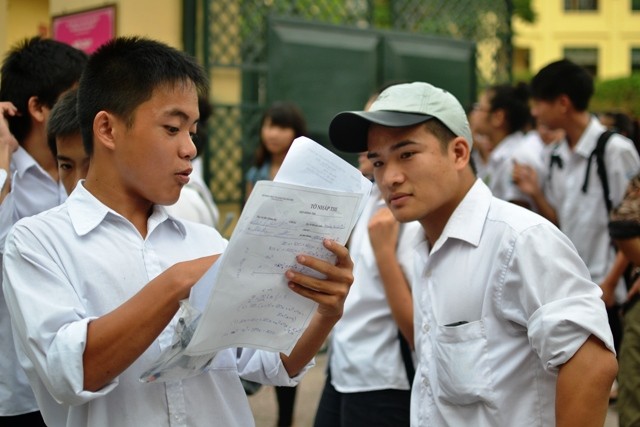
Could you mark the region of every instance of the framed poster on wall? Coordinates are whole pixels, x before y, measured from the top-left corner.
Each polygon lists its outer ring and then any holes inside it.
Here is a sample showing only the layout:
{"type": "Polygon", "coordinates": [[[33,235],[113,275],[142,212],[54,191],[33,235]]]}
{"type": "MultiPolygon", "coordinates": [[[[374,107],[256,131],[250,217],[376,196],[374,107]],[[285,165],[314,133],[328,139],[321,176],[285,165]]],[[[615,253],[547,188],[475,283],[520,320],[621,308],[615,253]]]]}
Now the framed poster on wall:
{"type": "Polygon", "coordinates": [[[116,36],[116,4],[104,6],[97,8],[59,15],[52,18],[52,39],[66,43],[89,54],[93,53],[98,47],[116,36]]]}

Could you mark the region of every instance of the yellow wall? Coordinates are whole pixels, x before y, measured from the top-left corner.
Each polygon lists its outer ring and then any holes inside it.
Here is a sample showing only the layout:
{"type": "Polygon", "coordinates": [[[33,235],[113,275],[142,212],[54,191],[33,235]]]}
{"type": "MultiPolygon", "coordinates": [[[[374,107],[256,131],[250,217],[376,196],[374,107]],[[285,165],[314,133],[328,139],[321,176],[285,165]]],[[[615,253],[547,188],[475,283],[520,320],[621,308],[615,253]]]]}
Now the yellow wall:
{"type": "Polygon", "coordinates": [[[45,33],[50,21],[48,9],[48,0],[0,0],[0,54],[4,57],[5,52],[13,45],[17,42],[25,38],[45,33]]]}
{"type": "Polygon", "coordinates": [[[599,11],[593,12],[582,11],[565,13],[562,0],[531,0],[537,16],[535,24],[528,24],[514,18],[514,47],[530,49],[530,71],[534,73],[548,63],[561,58],[565,47],[579,47],[598,48],[598,77],[606,79],[630,75],[631,66],[630,57],[632,48],[640,48],[640,12],[631,12],[631,0],[599,0],[599,11]]]}
{"type": "Polygon", "coordinates": [[[110,4],[116,4],[116,34],[121,35],[139,35],[157,39],[182,50],[182,2],[178,0],[117,0],[109,1],[87,0],[0,0],[0,53],[3,57],[5,52],[17,41],[30,36],[38,35],[50,28],[52,16],[64,14],[98,7],[110,4]]]}

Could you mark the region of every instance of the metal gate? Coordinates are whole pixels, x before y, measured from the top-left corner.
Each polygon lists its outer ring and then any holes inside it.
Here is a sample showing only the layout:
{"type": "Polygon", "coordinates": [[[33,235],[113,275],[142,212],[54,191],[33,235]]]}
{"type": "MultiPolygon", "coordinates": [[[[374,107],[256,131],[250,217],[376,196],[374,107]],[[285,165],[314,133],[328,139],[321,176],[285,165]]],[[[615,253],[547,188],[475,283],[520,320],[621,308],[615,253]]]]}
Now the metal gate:
{"type": "Polygon", "coordinates": [[[220,75],[236,75],[240,84],[240,96],[232,102],[216,102],[213,106],[213,115],[209,122],[209,143],[205,153],[205,177],[222,211],[229,210],[239,212],[244,196],[244,171],[257,143],[259,120],[266,105],[267,47],[267,24],[270,16],[288,17],[357,28],[388,29],[417,33],[438,35],[475,41],[477,45],[477,66],[478,88],[489,83],[511,81],[511,0],[185,0],[185,48],[201,60],[210,73],[215,91],[215,79],[220,75]]]}

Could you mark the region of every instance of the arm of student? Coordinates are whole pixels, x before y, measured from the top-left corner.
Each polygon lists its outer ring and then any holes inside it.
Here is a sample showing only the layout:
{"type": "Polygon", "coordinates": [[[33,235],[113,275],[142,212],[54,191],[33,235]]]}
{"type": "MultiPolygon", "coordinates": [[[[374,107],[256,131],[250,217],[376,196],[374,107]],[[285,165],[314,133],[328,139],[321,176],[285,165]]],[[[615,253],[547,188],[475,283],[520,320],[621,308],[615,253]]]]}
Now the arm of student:
{"type": "Polygon", "coordinates": [[[600,285],[603,293],[602,297],[607,307],[612,307],[615,303],[615,289],[620,278],[629,264],[629,261],[622,251],[617,251],[616,257],[612,266],[600,285]]]}
{"type": "Polygon", "coordinates": [[[608,405],[610,389],[617,373],[617,362],[615,356],[599,339],[592,335],[585,342],[578,350],[571,359],[560,367],[557,380],[556,391],[556,427],[567,427],[578,426],[583,427],[596,426],[601,427],[605,421],[608,405]]]}
{"type": "Polygon", "coordinates": [[[310,256],[303,255],[297,257],[297,262],[305,266],[309,267],[326,276],[326,279],[318,279],[289,269],[286,274],[290,288],[295,292],[318,303],[318,308],[308,327],[298,341],[289,356],[281,354],[282,361],[288,373],[292,377],[302,370],[317,353],[325,341],[334,325],[342,316],[345,301],[350,287],[353,282],[353,264],[346,247],[326,238],[323,245],[337,256],[336,264],[332,264],[310,256]]]}
{"type": "Polygon", "coordinates": [[[88,326],[86,346],[83,355],[84,389],[90,391],[98,391],[120,374],[140,356],[158,336],[174,316],[179,307],[179,301],[188,297],[190,289],[215,261],[219,255],[214,255],[176,264],[151,281],[134,296],[112,311],[90,322],[88,326]]]}
{"type": "Polygon", "coordinates": [[[382,207],[371,218],[368,225],[369,237],[392,315],[401,332],[411,347],[414,348],[413,319],[413,308],[411,290],[396,255],[399,230],[399,224],[387,207],[382,207]]]}
{"type": "Polygon", "coordinates": [[[10,191],[10,178],[11,174],[10,167],[12,155],[14,151],[18,148],[18,142],[10,131],[6,116],[13,116],[17,114],[17,109],[11,102],[0,102],[0,169],[4,171],[2,174],[4,178],[0,180],[0,204],[10,191]]]}
{"type": "Polygon", "coordinates": [[[559,225],[557,214],[555,210],[548,201],[539,183],[538,175],[535,169],[528,165],[514,162],[513,172],[512,177],[513,181],[523,193],[529,195],[536,206],[538,213],[557,226],[559,225]]]}

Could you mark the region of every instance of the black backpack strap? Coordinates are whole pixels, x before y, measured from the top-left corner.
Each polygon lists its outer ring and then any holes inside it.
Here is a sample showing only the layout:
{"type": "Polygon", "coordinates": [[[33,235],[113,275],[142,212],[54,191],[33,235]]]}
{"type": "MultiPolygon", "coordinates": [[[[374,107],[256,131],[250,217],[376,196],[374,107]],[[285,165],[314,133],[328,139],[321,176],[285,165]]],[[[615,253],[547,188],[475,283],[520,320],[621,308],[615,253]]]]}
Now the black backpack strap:
{"type": "Polygon", "coordinates": [[[612,208],[612,202],[610,198],[608,179],[604,157],[605,147],[612,134],[616,133],[607,129],[599,137],[595,148],[589,156],[582,192],[586,193],[588,186],[591,166],[593,157],[596,158],[598,177],[599,176],[602,185],[605,204],[608,212],[610,212],[612,208]]]}

